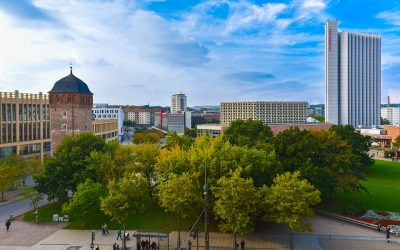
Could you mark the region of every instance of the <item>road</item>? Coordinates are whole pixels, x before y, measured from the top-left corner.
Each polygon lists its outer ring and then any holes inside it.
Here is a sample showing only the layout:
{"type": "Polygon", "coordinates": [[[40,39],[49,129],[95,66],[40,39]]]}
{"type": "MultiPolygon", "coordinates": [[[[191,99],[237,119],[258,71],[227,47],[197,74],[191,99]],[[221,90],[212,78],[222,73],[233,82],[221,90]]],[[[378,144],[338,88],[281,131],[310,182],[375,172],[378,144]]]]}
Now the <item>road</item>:
{"type": "MultiPolygon", "coordinates": [[[[32,209],[29,205],[30,202],[31,201],[27,200],[22,202],[18,201],[12,202],[7,204],[0,207],[0,221],[4,221],[8,219],[11,213],[14,217],[15,217],[31,210],[32,209]]],[[[40,202],[38,206],[42,206],[48,203],[47,198],[46,198],[40,202]]]]}

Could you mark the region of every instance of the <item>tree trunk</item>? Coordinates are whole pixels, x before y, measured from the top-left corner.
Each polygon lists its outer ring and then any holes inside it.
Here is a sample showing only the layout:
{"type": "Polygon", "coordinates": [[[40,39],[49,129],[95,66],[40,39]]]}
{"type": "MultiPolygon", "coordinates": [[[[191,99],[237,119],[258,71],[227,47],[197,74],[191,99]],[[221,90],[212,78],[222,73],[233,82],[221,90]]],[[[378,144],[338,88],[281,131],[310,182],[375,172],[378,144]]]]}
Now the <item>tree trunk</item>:
{"type": "Polygon", "coordinates": [[[177,242],[178,240],[177,245],[177,249],[180,250],[181,243],[180,236],[180,214],[178,214],[178,237],[177,242]]]}
{"type": "Polygon", "coordinates": [[[1,200],[4,201],[4,191],[2,189],[1,196],[1,200]]]}
{"type": "Polygon", "coordinates": [[[124,223],[123,228],[124,226],[123,230],[122,243],[122,249],[125,250],[127,249],[126,244],[126,239],[125,235],[126,231],[126,223],[124,223]]]}
{"type": "Polygon", "coordinates": [[[236,235],[237,235],[235,231],[234,235],[233,246],[233,250],[237,250],[237,239],[236,235]]]}
{"type": "Polygon", "coordinates": [[[289,226],[289,249],[292,250],[293,250],[292,234],[292,230],[289,226]]]}

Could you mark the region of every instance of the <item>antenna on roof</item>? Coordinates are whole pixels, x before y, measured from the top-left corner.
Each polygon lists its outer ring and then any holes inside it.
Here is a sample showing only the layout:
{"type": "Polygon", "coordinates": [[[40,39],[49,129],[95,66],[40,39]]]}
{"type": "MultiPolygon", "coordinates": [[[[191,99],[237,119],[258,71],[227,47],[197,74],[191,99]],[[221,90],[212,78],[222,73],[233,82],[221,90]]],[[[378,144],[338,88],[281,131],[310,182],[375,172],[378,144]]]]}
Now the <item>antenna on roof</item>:
{"type": "Polygon", "coordinates": [[[72,65],[73,65],[71,60],[70,65],[70,74],[72,74],[72,65]]]}

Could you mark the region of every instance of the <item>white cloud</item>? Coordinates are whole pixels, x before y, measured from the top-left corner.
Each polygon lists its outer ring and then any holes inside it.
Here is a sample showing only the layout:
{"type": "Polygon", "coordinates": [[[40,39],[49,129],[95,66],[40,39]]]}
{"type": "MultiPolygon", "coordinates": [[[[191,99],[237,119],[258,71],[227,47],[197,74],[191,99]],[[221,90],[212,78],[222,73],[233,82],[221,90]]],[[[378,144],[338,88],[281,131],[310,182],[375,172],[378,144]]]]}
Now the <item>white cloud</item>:
{"type": "Polygon", "coordinates": [[[400,11],[392,10],[394,11],[385,11],[380,13],[375,17],[383,19],[387,22],[394,25],[400,26],[400,11]]]}

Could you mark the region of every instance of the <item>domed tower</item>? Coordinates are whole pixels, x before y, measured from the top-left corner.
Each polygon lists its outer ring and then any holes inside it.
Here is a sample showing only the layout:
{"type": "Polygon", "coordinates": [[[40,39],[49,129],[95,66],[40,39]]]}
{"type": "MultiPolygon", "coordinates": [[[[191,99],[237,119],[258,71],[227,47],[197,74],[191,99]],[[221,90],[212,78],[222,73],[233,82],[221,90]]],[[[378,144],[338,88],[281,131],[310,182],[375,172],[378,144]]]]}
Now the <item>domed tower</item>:
{"type": "Polygon", "coordinates": [[[93,95],[85,82],[73,75],[71,66],[69,75],[61,79],[55,83],[51,91],[49,91],[50,124],[51,128],[51,149],[52,153],[56,151],[57,146],[66,135],[73,135],[86,131],[92,131],[92,117],[93,95]]]}

